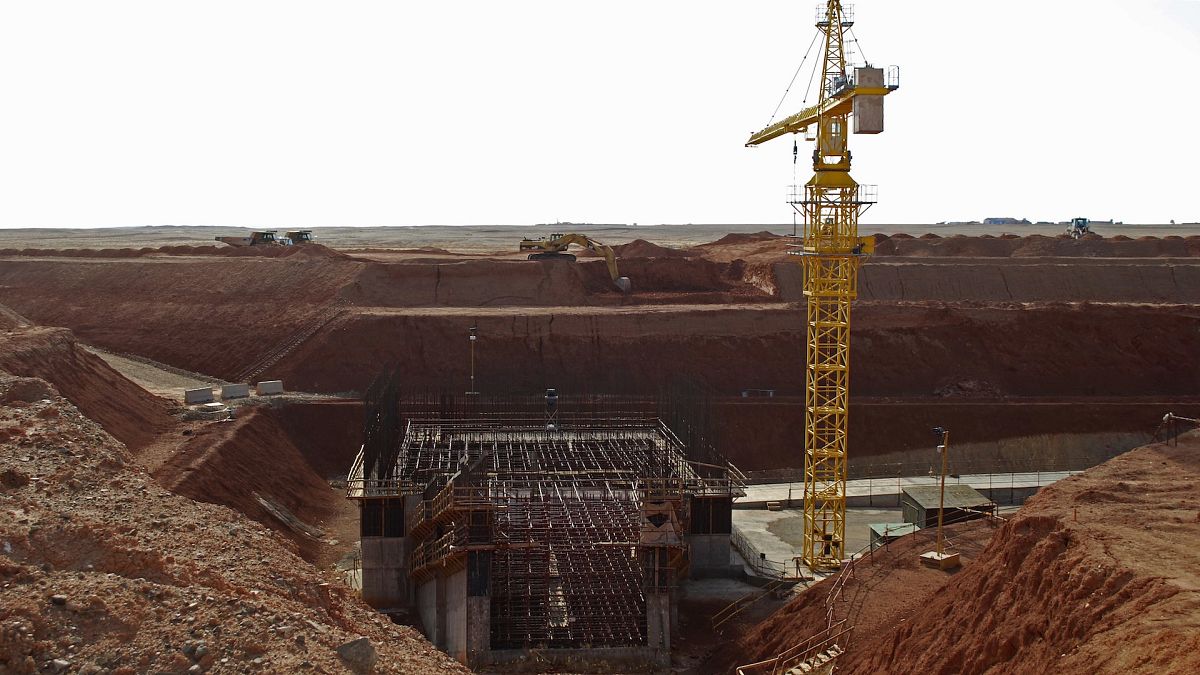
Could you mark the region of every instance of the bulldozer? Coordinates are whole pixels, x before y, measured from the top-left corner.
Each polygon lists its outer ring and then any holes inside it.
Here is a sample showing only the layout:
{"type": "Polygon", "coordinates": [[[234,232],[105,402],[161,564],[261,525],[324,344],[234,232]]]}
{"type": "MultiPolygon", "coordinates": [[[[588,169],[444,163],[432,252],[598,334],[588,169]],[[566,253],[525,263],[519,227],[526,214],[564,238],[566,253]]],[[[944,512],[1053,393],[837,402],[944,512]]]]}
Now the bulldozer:
{"type": "Polygon", "coordinates": [[[1066,230],[1066,234],[1074,239],[1079,239],[1086,235],[1091,233],[1089,218],[1078,217],[1073,219],[1066,230]]]}
{"type": "Polygon", "coordinates": [[[551,261],[559,260],[568,261],[576,261],[576,256],[567,252],[570,245],[577,245],[600,254],[605,258],[610,276],[615,286],[624,293],[629,293],[631,289],[630,279],[619,274],[616,258],[612,248],[582,234],[572,233],[554,233],[548,238],[533,239],[523,238],[519,246],[520,251],[532,251],[526,258],[530,260],[551,261]]]}
{"type": "Polygon", "coordinates": [[[279,241],[276,237],[275,231],[254,231],[249,236],[241,237],[221,236],[215,237],[215,240],[221,242],[237,247],[248,246],[271,245],[278,245],[279,241]]]}

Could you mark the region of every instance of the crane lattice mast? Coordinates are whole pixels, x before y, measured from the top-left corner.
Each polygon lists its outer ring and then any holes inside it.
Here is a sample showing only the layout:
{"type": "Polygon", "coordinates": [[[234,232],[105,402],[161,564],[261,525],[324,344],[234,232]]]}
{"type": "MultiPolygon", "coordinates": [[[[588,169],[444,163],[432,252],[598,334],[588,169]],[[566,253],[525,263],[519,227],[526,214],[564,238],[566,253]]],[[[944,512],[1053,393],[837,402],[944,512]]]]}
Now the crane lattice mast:
{"type": "Polygon", "coordinates": [[[885,79],[884,70],[867,66],[848,71],[845,43],[853,20],[853,9],[836,0],[828,0],[818,8],[816,25],[824,38],[819,103],[753,134],[746,145],[753,146],[792,132],[815,136],[814,177],[799,191],[794,185],[788,202],[803,216],[804,229],[788,253],[799,256],[804,269],[804,292],[807,302],[804,451],[805,463],[803,560],[812,569],[838,568],[844,558],[851,317],[851,303],[857,296],[857,276],[862,256],[873,251],[873,240],[858,238],[858,218],[875,200],[874,186],[861,186],[850,177],[851,154],[848,148],[849,121],[853,116],[855,133],[880,133],[883,129],[883,97],[898,87],[898,69],[890,68],[885,79]]]}

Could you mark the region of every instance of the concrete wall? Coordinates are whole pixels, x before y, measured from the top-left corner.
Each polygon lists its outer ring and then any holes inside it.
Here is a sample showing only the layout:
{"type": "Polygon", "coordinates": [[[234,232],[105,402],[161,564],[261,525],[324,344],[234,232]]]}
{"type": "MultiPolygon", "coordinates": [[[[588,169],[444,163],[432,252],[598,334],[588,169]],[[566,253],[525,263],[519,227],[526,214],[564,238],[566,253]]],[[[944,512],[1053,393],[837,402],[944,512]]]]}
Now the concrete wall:
{"type": "Polygon", "coordinates": [[[464,664],[468,661],[467,647],[468,637],[467,619],[468,615],[467,600],[467,572],[464,568],[440,580],[444,586],[443,597],[445,636],[443,649],[448,654],[464,664]]]}
{"type": "Polygon", "coordinates": [[[244,398],[249,396],[249,384],[230,384],[221,386],[221,398],[224,400],[239,398],[244,398]]]}
{"type": "Polygon", "coordinates": [[[436,577],[416,585],[416,605],[425,635],[431,643],[440,648],[440,636],[438,632],[438,613],[437,600],[439,583],[436,577]]]}
{"type": "Polygon", "coordinates": [[[729,534],[688,534],[685,538],[689,546],[691,577],[696,578],[702,578],[718,576],[736,576],[741,570],[740,566],[731,566],[730,557],[731,547],[729,534]]]}
{"type": "Polygon", "coordinates": [[[373,607],[383,610],[410,606],[410,594],[407,565],[409,550],[408,540],[404,538],[384,537],[363,537],[361,541],[362,557],[362,599],[373,607]]]}

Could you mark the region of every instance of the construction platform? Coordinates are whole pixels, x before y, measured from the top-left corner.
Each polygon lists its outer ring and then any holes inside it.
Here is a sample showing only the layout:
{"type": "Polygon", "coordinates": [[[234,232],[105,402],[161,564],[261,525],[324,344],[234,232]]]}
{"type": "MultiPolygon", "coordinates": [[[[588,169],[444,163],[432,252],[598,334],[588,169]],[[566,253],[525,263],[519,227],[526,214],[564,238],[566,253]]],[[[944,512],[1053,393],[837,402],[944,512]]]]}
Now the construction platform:
{"type": "Polygon", "coordinates": [[[427,636],[437,646],[471,667],[521,659],[537,651],[538,659],[668,664],[672,628],[677,623],[676,592],[681,579],[729,569],[732,498],[743,494],[737,472],[729,465],[691,459],[687,447],[660,418],[643,410],[601,410],[592,402],[533,397],[490,403],[474,397],[458,405],[407,404],[382,396],[368,404],[367,438],[348,477],[348,497],[361,503],[363,599],[380,609],[415,609],[427,636]]]}

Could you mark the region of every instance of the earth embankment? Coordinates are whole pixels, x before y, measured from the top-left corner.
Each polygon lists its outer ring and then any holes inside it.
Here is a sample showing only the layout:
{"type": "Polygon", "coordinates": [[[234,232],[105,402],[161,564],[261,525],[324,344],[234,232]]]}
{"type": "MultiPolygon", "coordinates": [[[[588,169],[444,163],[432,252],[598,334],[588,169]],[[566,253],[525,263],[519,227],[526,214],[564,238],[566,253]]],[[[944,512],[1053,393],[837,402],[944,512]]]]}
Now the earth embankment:
{"type": "Polygon", "coordinates": [[[18,376],[39,378],[49,382],[76,407],[135,452],[151,443],[157,435],[173,426],[174,421],[169,414],[171,407],[168,402],[150,394],[113,370],[101,359],[89,353],[78,345],[70,330],[31,326],[0,332],[0,370],[18,376]]]}

